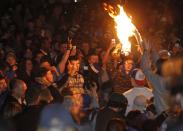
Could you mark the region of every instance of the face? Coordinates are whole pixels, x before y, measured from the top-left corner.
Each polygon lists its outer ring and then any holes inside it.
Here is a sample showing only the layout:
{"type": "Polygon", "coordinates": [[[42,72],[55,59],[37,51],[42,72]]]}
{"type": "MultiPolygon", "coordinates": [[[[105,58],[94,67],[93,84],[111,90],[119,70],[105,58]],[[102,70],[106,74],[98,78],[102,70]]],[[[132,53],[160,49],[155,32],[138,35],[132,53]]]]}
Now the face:
{"type": "Polygon", "coordinates": [[[97,63],[98,64],[99,63],[99,59],[98,55],[92,55],[91,57],[90,55],[89,62],[91,64],[97,63]]]}
{"type": "Polygon", "coordinates": [[[59,49],[61,53],[65,53],[67,49],[67,44],[61,44],[60,47],[60,49],[59,49]]]}
{"type": "Polygon", "coordinates": [[[83,51],[86,53],[88,53],[89,49],[90,48],[88,43],[83,43],[82,46],[83,51]]]}
{"type": "Polygon", "coordinates": [[[133,61],[131,60],[126,60],[124,66],[126,71],[128,71],[132,70],[133,66],[133,61]]]}
{"type": "Polygon", "coordinates": [[[7,84],[5,80],[6,79],[2,79],[1,81],[0,79],[0,94],[6,90],[7,88],[7,84]]]}
{"type": "Polygon", "coordinates": [[[40,61],[43,56],[43,54],[42,53],[38,53],[36,56],[35,60],[39,63],[40,63],[40,61]]]}
{"type": "Polygon", "coordinates": [[[14,90],[17,95],[22,98],[26,97],[25,96],[25,95],[27,88],[27,84],[26,86],[25,82],[22,81],[20,86],[19,86],[14,90]]]}
{"type": "Polygon", "coordinates": [[[32,58],[32,51],[29,49],[27,49],[24,55],[25,58],[32,58]]]}
{"type": "Polygon", "coordinates": [[[51,71],[48,71],[45,77],[47,81],[50,81],[48,82],[53,83],[54,82],[53,75],[51,71]]]}
{"type": "Polygon", "coordinates": [[[11,65],[11,66],[16,64],[16,60],[13,56],[9,56],[9,58],[8,56],[6,60],[7,62],[7,63],[11,65]]]}
{"type": "Polygon", "coordinates": [[[45,62],[41,63],[41,66],[39,67],[45,67],[43,68],[50,69],[51,67],[51,66],[49,62],[45,62]]]}
{"type": "Polygon", "coordinates": [[[26,70],[32,71],[31,70],[33,69],[33,65],[31,60],[27,60],[26,63],[25,67],[26,65],[26,70]]]}
{"type": "Polygon", "coordinates": [[[70,61],[67,67],[68,68],[68,72],[72,73],[71,72],[73,73],[71,74],[75,74],[79,71],[80,65],[80,64],[79,60],[74,60],[70,61]]]}

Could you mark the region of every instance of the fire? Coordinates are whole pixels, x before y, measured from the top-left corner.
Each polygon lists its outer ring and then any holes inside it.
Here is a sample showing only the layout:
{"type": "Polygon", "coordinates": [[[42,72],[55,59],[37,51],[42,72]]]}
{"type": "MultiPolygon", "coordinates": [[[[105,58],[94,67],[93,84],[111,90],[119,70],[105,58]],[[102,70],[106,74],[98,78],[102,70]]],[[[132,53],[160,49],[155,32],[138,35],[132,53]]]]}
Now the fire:
{"type": "Polygon", "coordinates": [[[116,16],[116,13],[110,5],[108,9],[104,8],[109,12],[109,14],[114,20],[116,25],[115,26],[115,27],[117,34],[119,40],[122,45],[122,52],[126,55],[128,55],[131,51],[131,42],[129,40],[130,37],[135,36],[136,39],[138,43],[142,42],[142,40],[140,34],[135,26],[132,22],[132,21],[131,17],[128,17],[128,16],[124,10],[124,8],[122,6],[118,5],[119,11],[119,12],[116,16]]]}

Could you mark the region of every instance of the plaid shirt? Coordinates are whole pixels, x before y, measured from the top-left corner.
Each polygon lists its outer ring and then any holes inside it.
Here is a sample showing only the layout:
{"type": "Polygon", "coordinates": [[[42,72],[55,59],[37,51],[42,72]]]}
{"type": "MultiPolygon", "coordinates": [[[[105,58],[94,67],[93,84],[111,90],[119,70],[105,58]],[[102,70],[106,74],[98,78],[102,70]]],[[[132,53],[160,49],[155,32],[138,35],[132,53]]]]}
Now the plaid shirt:
{"type": "Polygon", "coordinates": [[[78,91],[82,93],[85,92],[83,90],[84,80],[83,76],[80,74],[78,74],[74,76],[69,76],[67,81],[64,85],[63,88],[65,90],[69,90],[74,93],[74,92],[78,92],[78,91]]]}

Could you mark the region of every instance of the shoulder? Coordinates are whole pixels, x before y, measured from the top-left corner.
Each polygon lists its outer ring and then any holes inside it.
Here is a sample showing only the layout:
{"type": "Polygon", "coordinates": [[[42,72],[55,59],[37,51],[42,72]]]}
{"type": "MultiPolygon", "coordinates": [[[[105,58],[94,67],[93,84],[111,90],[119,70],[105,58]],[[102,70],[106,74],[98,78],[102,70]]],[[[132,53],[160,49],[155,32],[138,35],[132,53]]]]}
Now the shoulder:
{"type": "Polygon", "coordinates": [[[129,90],[123,93],[123,95],[127,97],[128,96],[132,95],[134,91],[133,89],[129,89],[129,90]]]}

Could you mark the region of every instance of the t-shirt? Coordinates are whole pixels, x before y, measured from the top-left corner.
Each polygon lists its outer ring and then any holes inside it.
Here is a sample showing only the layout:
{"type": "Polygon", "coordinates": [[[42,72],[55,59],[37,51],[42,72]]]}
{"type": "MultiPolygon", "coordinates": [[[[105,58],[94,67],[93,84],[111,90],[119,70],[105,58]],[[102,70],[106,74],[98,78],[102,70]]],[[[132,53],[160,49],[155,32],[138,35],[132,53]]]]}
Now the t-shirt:
{"type": "Polygon", "coordinates": [[[126,109],[126,114],[130,111],[131,111],[133,106],[134,100],[137,96],[142,95],[144,95],[147,99],[151,99],[149,98],[153,97],[152,91],[148,88],[146,87],[135,87],[129,90],[124,93],[123,93],[126,98],[127,98],[128,102],[127,111],[126,109]]]}

